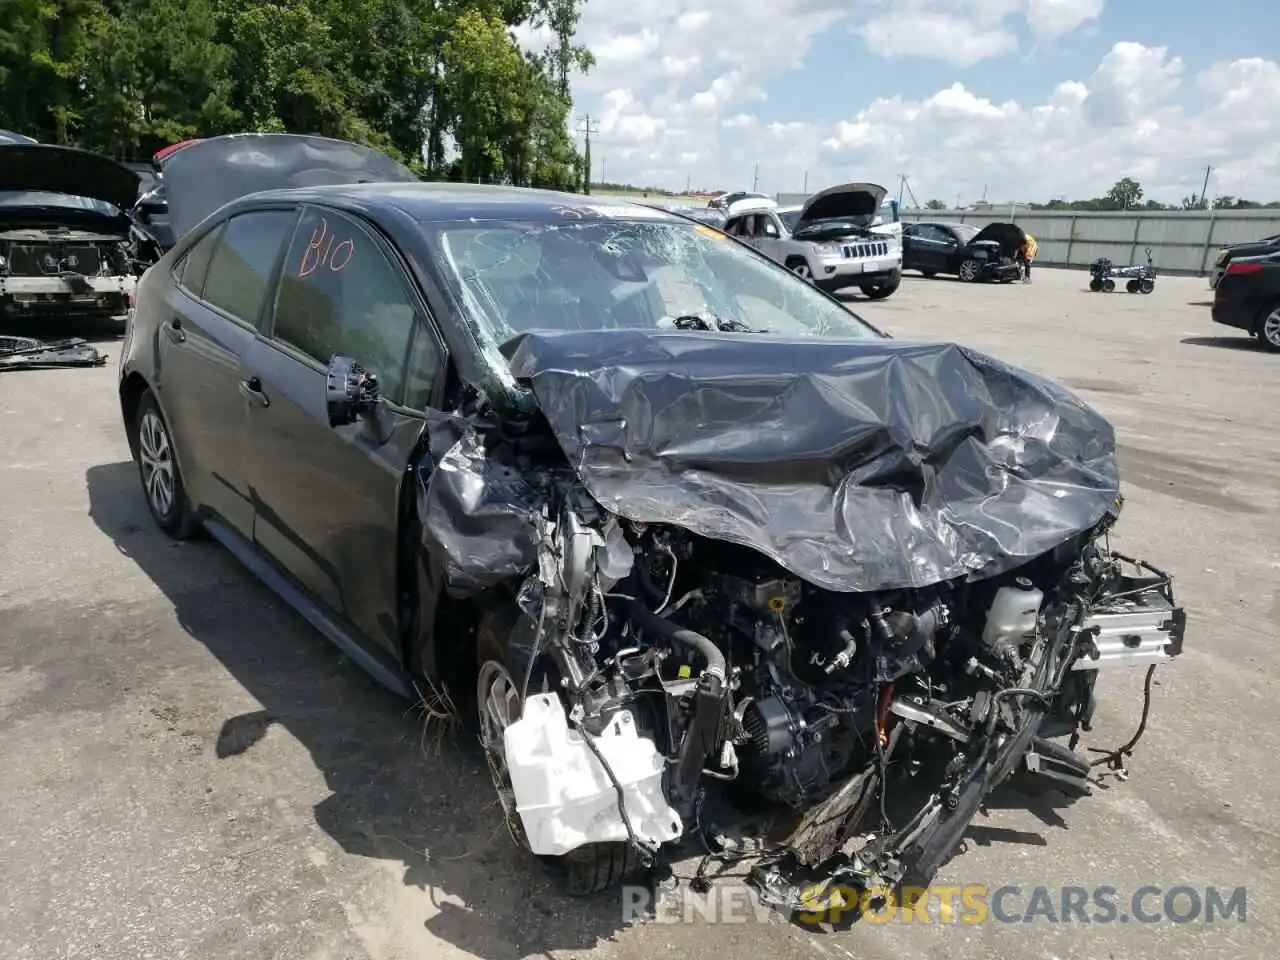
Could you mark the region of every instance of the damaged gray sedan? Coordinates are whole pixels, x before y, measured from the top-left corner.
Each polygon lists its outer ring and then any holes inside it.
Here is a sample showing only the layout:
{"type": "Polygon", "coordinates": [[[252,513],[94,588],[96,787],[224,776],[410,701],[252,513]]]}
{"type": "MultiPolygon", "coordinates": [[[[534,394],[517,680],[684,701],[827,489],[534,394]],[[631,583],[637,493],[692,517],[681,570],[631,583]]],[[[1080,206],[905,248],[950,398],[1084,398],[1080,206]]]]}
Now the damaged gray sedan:
{"type": "Polygon", "coordinates": [[[688,850],[755,862],[754,878],[770,902],[813,910],[798,888],[927,885],[992,789],[1020,768],[1083,794],[1098,762],[1122,765],[1134,742],[1092,761],[1076,749],[1090,728],[1100,668],[1153,668],[1181,653],[1185,623],[1168,575],[1107,547],[1122,505],[1112,426],[1062,387],[962,346],[893,341],[804,280],[712,227],[639,204],[518,189],[421,183],[386,158],[352,145],[277,134],[203,140],[171,158],[165,174],[176,245],[142,279],[120,369],[121,411],[155,521],[177,538],[209,532],[384,684],[410,697],[445,692],[474,719],[513,837],[534,854],[558,859],[574,893],[589,893],[688,850]]]}

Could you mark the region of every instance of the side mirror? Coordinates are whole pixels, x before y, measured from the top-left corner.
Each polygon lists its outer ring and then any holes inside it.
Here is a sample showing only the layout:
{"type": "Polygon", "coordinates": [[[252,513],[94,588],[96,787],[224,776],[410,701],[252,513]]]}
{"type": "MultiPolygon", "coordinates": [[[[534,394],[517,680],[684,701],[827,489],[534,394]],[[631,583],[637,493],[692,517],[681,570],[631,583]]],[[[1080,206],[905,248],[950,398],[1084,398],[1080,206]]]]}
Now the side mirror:
{"type": "Polygon", "coordinates": [[[354,359],[335,355],[329,363],[326,376],[326,404],[330,427],[346,426],[356,422],[375,408],[379,399],[377,377],[366,372],[354,359]]]}

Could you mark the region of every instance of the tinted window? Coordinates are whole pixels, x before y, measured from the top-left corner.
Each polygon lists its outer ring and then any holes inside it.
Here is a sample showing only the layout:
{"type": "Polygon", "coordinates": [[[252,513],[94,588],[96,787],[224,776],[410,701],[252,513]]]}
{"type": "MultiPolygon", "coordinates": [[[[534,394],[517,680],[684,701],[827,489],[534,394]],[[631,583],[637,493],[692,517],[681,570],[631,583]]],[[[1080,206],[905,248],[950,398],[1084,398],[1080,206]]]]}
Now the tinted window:
{"type": "Polygon", "coordinates": [[[202,296],[203,287],[211,258],[216,248],[223,227],[219,226],[211,230],[190,249],[175,272],[178,282],[188,291],[196,297],[202,296]]]}
{"type": "Polygon", "coordinates": [[[227,224],[210,263],[203,289],[203,299],[245,322],[256,323],[266,296],[271,276],[281,249],[287,240],[296,218],[296,211],[271,210],[241,214],[233,217],[227,224]]]}
{"type": "Polygon", "coordinates": [[[415,308],[398,273],[366,230],[346,216],[307,207],[287,255],[277,299],[274,336],[325,365],[335,354],[350,357],[378,376],[384,396],[398,400],[404,381],[404,369],[415,322],[415,308]]]}

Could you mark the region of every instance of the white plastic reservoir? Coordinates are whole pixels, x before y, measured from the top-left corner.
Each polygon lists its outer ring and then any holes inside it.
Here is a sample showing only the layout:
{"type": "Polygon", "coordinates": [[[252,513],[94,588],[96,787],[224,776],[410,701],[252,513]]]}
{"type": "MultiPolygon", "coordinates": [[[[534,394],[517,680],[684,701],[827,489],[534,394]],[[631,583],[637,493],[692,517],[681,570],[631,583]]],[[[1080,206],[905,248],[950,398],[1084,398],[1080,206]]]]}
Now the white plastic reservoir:
{"type": "MultiPolygon", "coordinates": [[[[505,754],[518,812],[535,855],[562,855],[585,844],[628,840],[628,833],[619,813],[617,793],[610,779],[578,731],[570,728],[560,699],[552,693],[528,696],[521,718],[504,729],[505,754]]],[[[600,737],[592,738],[623,789],[627,813],[637,838],[656,845],[678,838],[683,831],[682,821],[666,801],[661,785],[665,761],[651,739],[640,736],[631,713],[615,713],[600,737]]]]}
{"type": "Polygon", "coordinates": [[[983,641],[989,645],[1003,641],[1015,644],[1032,635],[1036,629],[1038,613],[1044,594],[1025,578],[1018,578],[1013,585],[1003,586],[998,589],[987,616],[983,634],[983,641]]]}

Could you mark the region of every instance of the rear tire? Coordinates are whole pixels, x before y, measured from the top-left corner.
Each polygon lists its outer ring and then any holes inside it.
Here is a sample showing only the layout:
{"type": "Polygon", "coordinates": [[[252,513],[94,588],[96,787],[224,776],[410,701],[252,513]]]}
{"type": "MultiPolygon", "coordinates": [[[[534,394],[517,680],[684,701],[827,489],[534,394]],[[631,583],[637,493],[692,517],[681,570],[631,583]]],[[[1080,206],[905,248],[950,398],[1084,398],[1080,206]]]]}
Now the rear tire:
{"type": "MultiPolygon", "coordinates": [[[[480,731],[480,742],[511,838],[519,848],[529,853],[529,842],[515,805],[500,741],[500,730],[495,722],[502,719],[489,710],[491,700],[505,709],[508,724],[519,718],[523,705],[520,695],[533,647],[535,632],[534,624],[510,601],[489,608],[481,617],[476,634],[477,675],[475,715],[480,731]],[[512,684],[509,697],[498,684],[512,684]]],[[[566,892],[575,897],[590,896],[607,890],[634,874],[641,865],[639,854],[629,843],[589,843],[559,857],[538,857],[556,872],[562,873],[566,892]]],[[[556,687],[546,660],[540,659],[529,681],[529,690],[542,692],[556,687]]]]}
{"type": "Polygon", "coordinates": [[[1274,303],[1263,311],[1260,317],[1255,331],[1258,341],[1267,349],[1272,352],[1280,352],[1280,303],[1274,303]]]}
{"type": "Polygon", "coordinates": [[[1126,284],[1126,291],[1131,294],[1135,294],[1139,292],[1139,287],[1140,285],[1138,280],[1134,279],[1135,280],[1129,280],[1126,284]]]}
{"type": "Polygon", "coordinates": [[[202,527],[186,494],[172,434],[153,393],[148,389],[139,400],[132,422],[132,443],[148,508],[158,527],[174,540],[190,540],[202,533],[202,527]]]}

